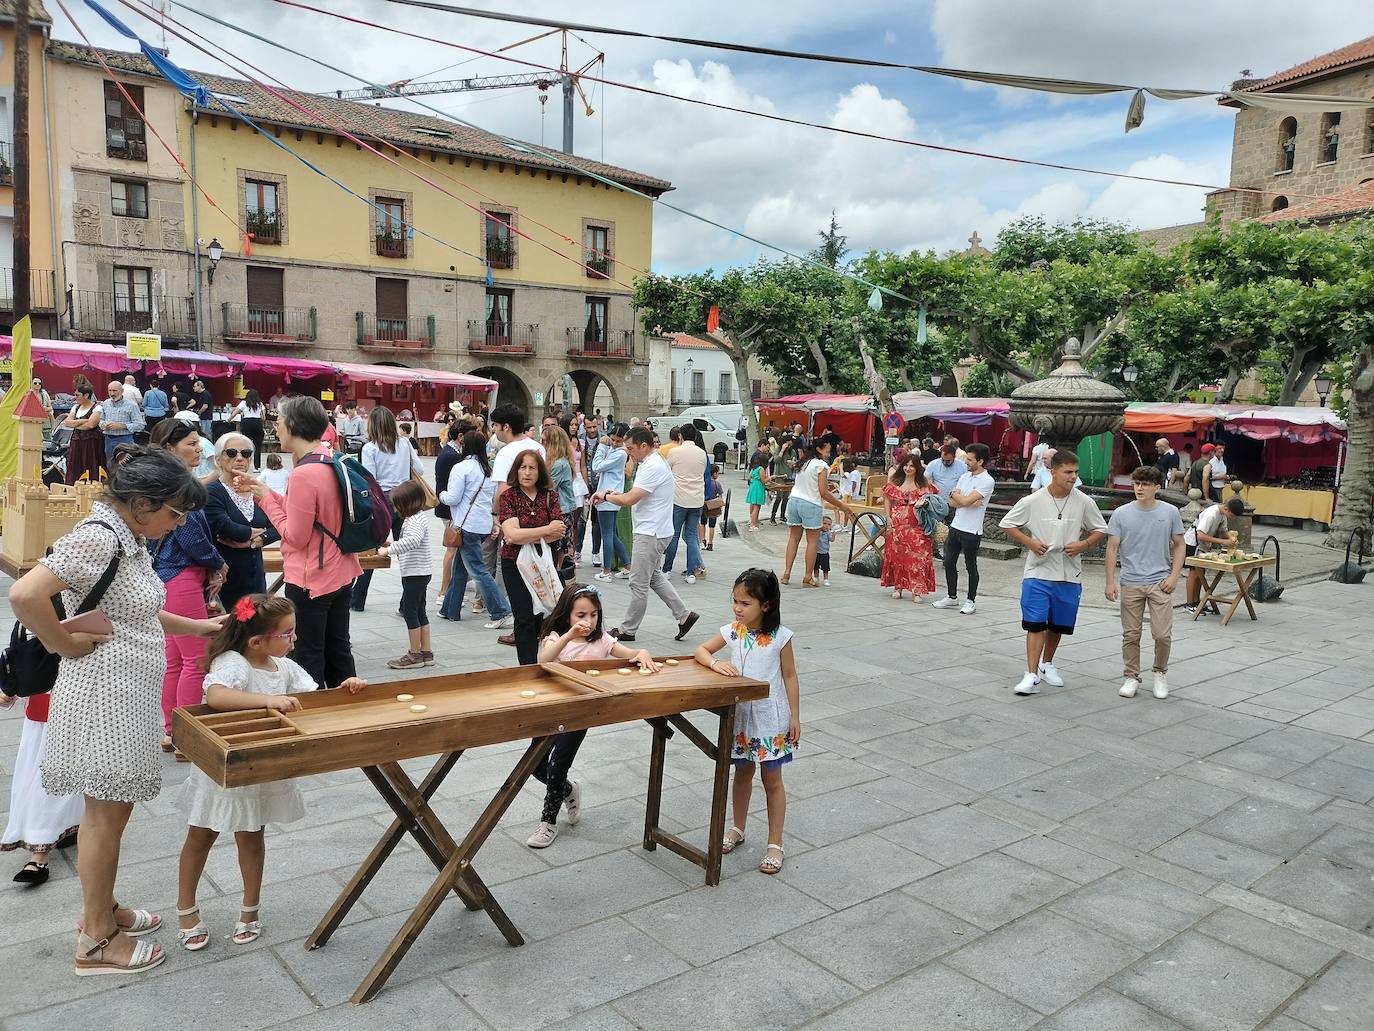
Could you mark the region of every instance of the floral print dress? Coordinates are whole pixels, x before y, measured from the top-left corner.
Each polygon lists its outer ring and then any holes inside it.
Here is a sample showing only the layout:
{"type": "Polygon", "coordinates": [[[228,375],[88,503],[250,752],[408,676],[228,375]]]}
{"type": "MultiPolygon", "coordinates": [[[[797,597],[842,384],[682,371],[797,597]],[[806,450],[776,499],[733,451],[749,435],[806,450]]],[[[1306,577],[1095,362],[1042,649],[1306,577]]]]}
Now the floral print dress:
{"type": "Polygon", "coordinates": [[[785,627],[780,627],[771,634],[748,630],[741,622],[721,627],[720,632],[727,645],[728,659],[744,677],[769,682],[770,690],[766,698],[739,704],[736,709],[731,761],[755,763],[783,763],[792,761],[795,745],[788,739],[791,711],[782,675],[781,654],[794,635],[785,627]]]}
{"type": "Polygon", "coordinates": [[[913,503],[923,496],[938,493],[938,489],[930,485],[906,493],[896,485],[889,483],[882,490],[890,503],[891,523],[887,530],[879,583],[885,587],[910,591],[917,596],[933,594],[935,590],[935,578],[933,561],[933,543],[921,528],[917,510],[913,503]]]}

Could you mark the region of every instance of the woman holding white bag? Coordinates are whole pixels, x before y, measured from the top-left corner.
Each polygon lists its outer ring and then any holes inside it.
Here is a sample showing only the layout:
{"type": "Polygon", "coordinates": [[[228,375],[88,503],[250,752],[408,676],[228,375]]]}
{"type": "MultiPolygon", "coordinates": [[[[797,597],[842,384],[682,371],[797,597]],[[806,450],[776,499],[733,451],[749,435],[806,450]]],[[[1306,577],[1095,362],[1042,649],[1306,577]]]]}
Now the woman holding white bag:
{"type": "MultiPolygon", "coordinates": [[[[498,517],[503,539],[500,552],[502,576],[515,620],[514,632],[518,658],[521,666],[538,662],[539,635],[541,616],[517,563],[523,545],[542,543],[546,550],[552,549],[566,535],[567,525],[546,464],[536,449],[521,452],[511,468],[507,482],[510,488],[502,492],[498,500],[498,517]]],[[[551,555],[554,568],[561,556],[551,555]]],[[[555,597],[558,589],[556,583],[551,588],[555,597]]]]}

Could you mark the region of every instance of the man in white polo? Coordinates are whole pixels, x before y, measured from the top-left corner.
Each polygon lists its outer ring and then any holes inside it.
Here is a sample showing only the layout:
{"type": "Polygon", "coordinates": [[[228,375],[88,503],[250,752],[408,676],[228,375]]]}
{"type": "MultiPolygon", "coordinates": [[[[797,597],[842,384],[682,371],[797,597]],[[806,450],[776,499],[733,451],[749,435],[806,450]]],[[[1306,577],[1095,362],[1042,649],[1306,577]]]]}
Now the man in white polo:
{"type": "Polygon", "coordinates": [[[699,614],[688,609],[662,570],[664,553],[674,533],[673,520],[675,480],[666,463],[654,447],[653,430],[638,426],[626,435],[626,451],[635,464],[634,487],[628,492],[614,490],[599,492],[590,499],[595,504],[606,503],[632,508],[633,538],[630,573],[631,604],[621,626],[609,632],[620,641],[634,641],[646,611],[649,590],[653,591],[670,608],[679,628],[675,640],[682,640],[699,619],[699,614]]]}

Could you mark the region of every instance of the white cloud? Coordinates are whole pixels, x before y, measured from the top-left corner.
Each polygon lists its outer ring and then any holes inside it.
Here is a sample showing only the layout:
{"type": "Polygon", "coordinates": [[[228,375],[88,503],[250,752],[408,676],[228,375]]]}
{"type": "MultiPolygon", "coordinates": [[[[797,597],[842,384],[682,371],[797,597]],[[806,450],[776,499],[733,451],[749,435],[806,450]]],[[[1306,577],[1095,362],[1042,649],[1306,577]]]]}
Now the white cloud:
{"type": "MultiPolygon", "coordinates": [[[[1202,220],[1206,191],[1156,183],[1117,179],[1112,182],[1096,196],[1087,209],[1091,216],[1125,224],[1134,228],[1153,228],[1202,220]]],[[[1127,170],[1130,174],[1193,182],[1217,182],[1221,171],[1210,162],[1194,163],[1185,161],[1171,154],[1160,154],[1133,163],[1127,170]]]]}

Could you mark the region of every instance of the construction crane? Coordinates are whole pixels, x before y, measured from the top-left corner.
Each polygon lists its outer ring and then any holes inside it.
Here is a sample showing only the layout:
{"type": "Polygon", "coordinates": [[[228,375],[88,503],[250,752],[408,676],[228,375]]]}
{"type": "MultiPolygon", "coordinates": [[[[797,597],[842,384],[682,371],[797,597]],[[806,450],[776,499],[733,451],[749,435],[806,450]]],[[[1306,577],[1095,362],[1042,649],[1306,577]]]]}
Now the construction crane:
{"type": "Polygon", "coordinates": [[[579,79],[599,65],[604,70],[605,53],[599,52],[578,69],[569,68],[567,30],[552,30],[501,48],[500,53],[545,38],[557,32],[562,35],[562,50],[559,70],[423,82],[401,79],[382,88],[372,86],[356,89],[332,91],[332,97],[344,100],[377,100],[516,87],[534,86],[539,89],[541,106],[547,102],[547,90],[561,82],[563,97],[563,153],[574,153],[574,94],[580,97],[587,118],[595,113],[579,79]]]}

